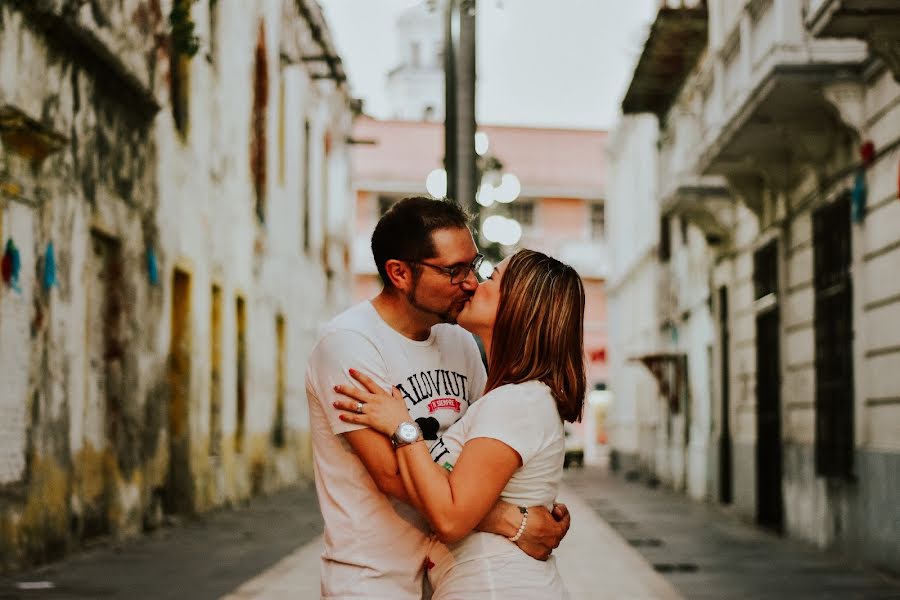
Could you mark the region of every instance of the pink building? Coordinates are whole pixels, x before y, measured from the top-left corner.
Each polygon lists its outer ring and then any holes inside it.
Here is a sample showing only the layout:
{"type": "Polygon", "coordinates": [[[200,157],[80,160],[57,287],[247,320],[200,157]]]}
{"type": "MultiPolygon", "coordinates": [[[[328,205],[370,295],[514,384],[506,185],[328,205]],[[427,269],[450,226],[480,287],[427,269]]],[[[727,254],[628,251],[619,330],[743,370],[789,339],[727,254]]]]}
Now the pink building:
{"type": "MultiPolygon", "coordinates": [[[[604,236],[604,200],[606,175],[605,146],[607,135],[605,131],[552,129],[481,125],[479,131],[487,134],[489,142],[488,154],[502,161],[502,171],[515,174],[521,183],[521,193],[513,203],[492,206],[490,210],[516,220],[522,225],[523,235],[516,247],[526,247],[546,252],[574,266],[583,278],[587,295],[585,337],[589,390],[606,382],[607,307],[604,286],[607,264],[604,236]]],[[[432,170],[442,168],[443,148],[443,128],[441,123],[413,121],[380,121],[365,117],[356,120],[353,134],[352,183],[356,196],[356,224],[352,266],[354,274],[353,293],[357,300],[374,297],[382,287],[371,256],[370,237],[379,216],[394,202],[408,195],[426,195],[425,179],[432,170]]]]}

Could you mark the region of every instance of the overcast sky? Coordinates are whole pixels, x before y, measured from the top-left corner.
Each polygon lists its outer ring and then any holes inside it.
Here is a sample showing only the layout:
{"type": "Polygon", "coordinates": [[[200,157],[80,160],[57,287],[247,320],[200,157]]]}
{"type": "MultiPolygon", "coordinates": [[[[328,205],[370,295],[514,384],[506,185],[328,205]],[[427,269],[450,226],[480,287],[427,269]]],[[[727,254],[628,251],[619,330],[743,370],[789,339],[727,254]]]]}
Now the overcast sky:
{"type": "MultiPolygon", "coordinates": [[[[480,123],[563,127],[612,128],[618,117],[619,107],[660,0],[478,0],[478,67],[477,118],[480,123]]],[[[365,112],[377,117],[389,117],[385,85],[386,73],[398,63],[394,41],[396,16],[418,0],[320,0],[345,66],[354,95],[365,99],[365,112]]]]}

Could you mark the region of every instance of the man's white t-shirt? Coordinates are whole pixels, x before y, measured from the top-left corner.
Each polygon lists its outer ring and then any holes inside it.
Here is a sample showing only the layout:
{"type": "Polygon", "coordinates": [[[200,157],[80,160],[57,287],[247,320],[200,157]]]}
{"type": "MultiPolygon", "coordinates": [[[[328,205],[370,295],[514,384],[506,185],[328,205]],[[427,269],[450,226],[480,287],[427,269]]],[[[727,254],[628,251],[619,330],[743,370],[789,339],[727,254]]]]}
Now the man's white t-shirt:
{"type": "MultiPolygon", "coordinates": [[[[467,441],[477,438],[497,439],[518,452],[522,462],[501,493],[500,500],[519,506],[544,506],[550,510],[557,496],[562,475],[565,450],[563,423],[549,388],[539,380],[524,383],[503,385],[484,395],[432,448],[432,456],[438,464],[452,469],[467,441]]],[[[449,598],[486,598],[547,599],[568,597],[553,557],[544,562],[529,557],[504,536],[475,531],[456,544],[445,545],[435,541],[429,556],[435,566],[428,572],[435,591],[433,600],[449,598]]]]}
{"type": "Polygon", "coordinates": [[[429,527],[424,518],[408,505],[384,495],[341,434],[363,428],[339,420],[339,412],[331,406],[334,400],[347,398],[332,391],[336,384],[360,385],[347,373],[351,367],[373,378],[382,387],[398,386],[412,417],[420,423],[429,445],[434,444],[483,392],[486,376],[477,345],[471,335],[457,326],[442,324],[432,327],[428,340],[413,341],[390,327],[368,301],[350,308],[322,327],[307,368],[306,381],[317,492],[325,526],[321,571],[322,597],[332,599],[369,598],[421,600],[423,567],[429,544],[429,527]]]}

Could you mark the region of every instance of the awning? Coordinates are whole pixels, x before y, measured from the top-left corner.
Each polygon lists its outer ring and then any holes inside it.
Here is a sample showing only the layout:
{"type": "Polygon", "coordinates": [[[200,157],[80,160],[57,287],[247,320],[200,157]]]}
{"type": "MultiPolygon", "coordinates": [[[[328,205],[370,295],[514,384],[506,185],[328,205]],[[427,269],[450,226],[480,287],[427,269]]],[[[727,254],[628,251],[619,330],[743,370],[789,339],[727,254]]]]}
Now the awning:
{"type": "Polygon", "coordinates": [[[657,381],[660,395],[668,402],[672,414],[679,414],[682,396],[686,399],[688,387],[687,356],[683,353],[667,352],[658,352],[633,357],[629,360],[640,362],[648,369],[657,381]]]}

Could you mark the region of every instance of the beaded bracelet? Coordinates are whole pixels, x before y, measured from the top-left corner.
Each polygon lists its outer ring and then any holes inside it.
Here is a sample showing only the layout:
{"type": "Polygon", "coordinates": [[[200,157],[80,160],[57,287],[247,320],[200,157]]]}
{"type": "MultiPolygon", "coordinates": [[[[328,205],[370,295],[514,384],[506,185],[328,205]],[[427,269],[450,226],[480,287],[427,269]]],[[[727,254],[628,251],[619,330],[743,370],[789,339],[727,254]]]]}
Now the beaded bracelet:
{"type": "Polygon", "coordinates": [[[526,527],[528,515],[528,511],[527,507],[523,506],[519,506],[518,508],[522,515],[523,515],[521,523],[516,534],[512,537],[507,538],[511,541],[514,542],[518,541],[524,532],[526,527]]]}

